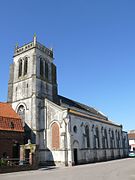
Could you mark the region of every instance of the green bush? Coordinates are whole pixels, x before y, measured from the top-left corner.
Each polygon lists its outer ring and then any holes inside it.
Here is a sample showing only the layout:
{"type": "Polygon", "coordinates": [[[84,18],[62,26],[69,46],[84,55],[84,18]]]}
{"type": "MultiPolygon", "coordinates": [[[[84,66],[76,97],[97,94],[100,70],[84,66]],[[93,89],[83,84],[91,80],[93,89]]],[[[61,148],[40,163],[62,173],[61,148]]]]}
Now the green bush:
{"type": "Polygon", "coordinates": [[[0,166],[6,166],[7,165],[7,161],[2,158],[0,160],[0,166]]]}

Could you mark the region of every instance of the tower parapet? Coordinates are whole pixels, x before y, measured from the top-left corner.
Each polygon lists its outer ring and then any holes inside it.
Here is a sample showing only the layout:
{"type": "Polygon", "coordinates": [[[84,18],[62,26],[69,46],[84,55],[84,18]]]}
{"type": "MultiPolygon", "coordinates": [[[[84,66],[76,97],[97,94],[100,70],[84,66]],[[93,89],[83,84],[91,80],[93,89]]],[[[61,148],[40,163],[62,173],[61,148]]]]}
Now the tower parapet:
{"type": "Polygon", "coordinates": [[[42,43],[37,42],[37,37],[34,35],[33,41],[24,45],[20,47],[19,48],[18,43],[16,46],[14,52],[14,57],[23,53],[33,48],[36,48],[43,52],[48,56],[52,58],[53,58],[53,50],[51,47],[50,49],[41,44],[42,43]]]}

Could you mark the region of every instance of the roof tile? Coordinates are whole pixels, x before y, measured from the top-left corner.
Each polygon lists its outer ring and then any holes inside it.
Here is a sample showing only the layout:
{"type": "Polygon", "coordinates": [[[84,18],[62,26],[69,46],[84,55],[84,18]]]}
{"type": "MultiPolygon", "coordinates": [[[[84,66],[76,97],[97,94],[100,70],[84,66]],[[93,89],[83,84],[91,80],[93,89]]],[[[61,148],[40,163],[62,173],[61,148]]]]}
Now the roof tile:
{"type": "Polygon", "coordinates": [[[1,103],[0,101],[0,130],[4,130],[13,131],[23,132],[24,130],[22,124],[21,118],[19,116],[13,109],[10,104],[6,103],[1,103]]]}

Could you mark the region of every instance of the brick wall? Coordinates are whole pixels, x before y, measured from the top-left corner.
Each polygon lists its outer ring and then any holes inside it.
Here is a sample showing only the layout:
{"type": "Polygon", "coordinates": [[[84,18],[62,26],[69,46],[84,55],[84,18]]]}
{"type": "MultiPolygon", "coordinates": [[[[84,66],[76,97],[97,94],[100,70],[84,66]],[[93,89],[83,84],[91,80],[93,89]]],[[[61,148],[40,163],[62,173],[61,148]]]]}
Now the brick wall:
{"type": "Polygon", "coordinates": [[[8,157],[9,155],[9,158],[13,158],[13,145],[16,143],[23,144],[24,134],[23,132],[6,131],[0,131],[0,158],[3,157],[3,153],[7,152],[6,153],[8,157]]]}

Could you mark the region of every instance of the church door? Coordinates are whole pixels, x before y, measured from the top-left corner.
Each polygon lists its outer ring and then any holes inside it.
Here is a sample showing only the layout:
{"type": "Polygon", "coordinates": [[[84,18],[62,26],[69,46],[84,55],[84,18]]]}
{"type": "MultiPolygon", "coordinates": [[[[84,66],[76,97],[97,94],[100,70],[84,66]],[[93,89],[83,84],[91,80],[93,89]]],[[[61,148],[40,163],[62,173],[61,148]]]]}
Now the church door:
{"type": "Polygon", "coordinates": [[[76,148],[73,150],[74,154],[74,164],[77,165],[78,163],[78,157],[77,152],[77,148],[76,148]]]}

